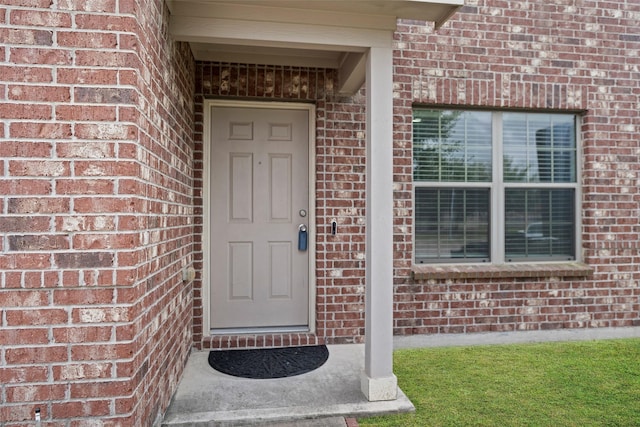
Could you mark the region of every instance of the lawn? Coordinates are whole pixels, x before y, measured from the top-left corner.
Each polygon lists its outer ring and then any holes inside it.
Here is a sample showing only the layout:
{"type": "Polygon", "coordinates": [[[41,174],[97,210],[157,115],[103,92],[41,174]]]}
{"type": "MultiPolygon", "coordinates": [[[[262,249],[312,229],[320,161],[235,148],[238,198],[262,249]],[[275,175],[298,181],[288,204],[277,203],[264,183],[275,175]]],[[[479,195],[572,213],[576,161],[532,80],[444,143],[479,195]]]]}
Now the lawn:
{"type": "Polygon", "coordinates": [[[358,419],[361,426],[414,426],[418,427],[439,426],[640,426],[640,339],[580,342],[397,350],[394,354],[394,365],[399,385],[416,407],[416,413],[358,419]]]}

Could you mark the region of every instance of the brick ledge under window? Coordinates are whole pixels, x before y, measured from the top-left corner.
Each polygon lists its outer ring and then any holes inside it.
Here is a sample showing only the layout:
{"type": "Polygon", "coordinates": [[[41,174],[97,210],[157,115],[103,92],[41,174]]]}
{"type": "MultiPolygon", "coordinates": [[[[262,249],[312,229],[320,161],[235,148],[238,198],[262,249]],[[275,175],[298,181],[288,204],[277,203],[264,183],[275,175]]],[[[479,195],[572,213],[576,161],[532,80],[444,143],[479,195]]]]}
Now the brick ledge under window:
{"type": "Polygon", "coordinates": [[[577,262],[568,262],[564,263],[547,263],[535,264],[519,263],[499,265],[462,265],[458,264],[454,265],[414,265],[412,268],[412,276],[414,280],[442,279],[485,278],[525,278],[529,277],[533,278],[550,277],[585,277],[589,276],[593,273],[593,269],[586,264],[577,262]]]}

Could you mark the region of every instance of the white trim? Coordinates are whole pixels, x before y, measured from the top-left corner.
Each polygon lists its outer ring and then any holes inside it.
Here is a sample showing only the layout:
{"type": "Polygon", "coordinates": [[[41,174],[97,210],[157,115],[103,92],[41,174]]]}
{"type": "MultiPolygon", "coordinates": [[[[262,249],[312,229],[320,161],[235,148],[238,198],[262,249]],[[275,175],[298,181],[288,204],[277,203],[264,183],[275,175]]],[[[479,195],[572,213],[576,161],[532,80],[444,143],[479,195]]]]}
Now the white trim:
{"type": "Polygon", "coordinates": [[[374,1],[352,0],[190,0],[165,0],[172,15],[180,15],[202,17],[214,17],[262,21],[299,23],[307,25],[320,24],[382,29],[395,29],[396,19],[409,19],[435,22],[436,29],[449,19],[464,4],[464,0],[388,0],[374,1]]]}
{"type": "Polygon", "coordinates": [[[394,382],[393,367],[393,278],[394,274],[393,239],[393,78],[393,50],[389,48],[371,48],[367,57],[366,68],[367,75],[366,88],[367,93],[366,110],[367,133],[366,140],[366,250],[365,309],[365,358],[364,369],[361,379],[361,389],[369,400],[394,400],[397,396],[397,387],[393,387],[394,382]]]}
{"type": "Polygon", "coordinates": [[[264,22],[247,20],[176,16],[172,16],[170,24],[170,33],[177,41],[200,42],[239,45],[274,47],[284,47],[325,50],[362,51],[370,46],[379,47],[390,47],[392,30],[358,29],[325,25],[309,25],[294,23],[272,22],[264,22]]]}
{"type": "MultiPolygon", "coordinates": [[[[315,310],[316,292],[316,274],[315,270],[316,250],[316,203],[315,186],[316,180],[315,173],[316,151],[315,128],[316,109],[314,104],[306,103],[272,102],[242,101],[230,100],[205,99],[203,103],[203,181],[202,185],[203,215],[202,250],[203,262],[202,282],[203,338],[212,336],[210,324],[210,312],[211,308],[210,293],[210,270],[209,255],[211,251],[209,238],[211,215],[209,205],[212,197],[210,185],[211,172],[211,107],[218,107],[258,108],[273,109],[307,110],[309,117],[309,134],[308,138],[309,148],[308,170],[309,174],[309,207],[308,211],[309,225],[309,243],[308,247],[309,265],[309,310],[308,331],[314,334],[316,327],[316,314],[315,310]]],[[[261,333],[281,332],[282,328],[270,330],[263,329],[261,333]]],[[[244,333],[248,333],[246,329],[244,333]]]]}

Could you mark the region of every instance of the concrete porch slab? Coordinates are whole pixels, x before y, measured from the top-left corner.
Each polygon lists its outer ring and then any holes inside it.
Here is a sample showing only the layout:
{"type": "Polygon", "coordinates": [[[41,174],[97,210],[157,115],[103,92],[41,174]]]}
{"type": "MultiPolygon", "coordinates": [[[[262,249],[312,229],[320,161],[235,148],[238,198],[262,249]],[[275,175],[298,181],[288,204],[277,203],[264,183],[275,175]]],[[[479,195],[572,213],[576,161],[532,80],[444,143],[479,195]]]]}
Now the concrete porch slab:
{"type": "Polygon", "coordinates": [[[312,372],[294,377],[268,380],[243,379],[219,373],[207,364],[208,351],[194,352],[189,359],[182,380],[162,423],[165,427],[188,426],[236,426],[344,416],[365,416],[414,411],[414,406],[402,392],[398,389],[398,399],[393,401],[368,402],[360,390],[360,375],[364,365],[364,345],[359,344],[329,345],[329,358],[323,366],[312,372]]]}

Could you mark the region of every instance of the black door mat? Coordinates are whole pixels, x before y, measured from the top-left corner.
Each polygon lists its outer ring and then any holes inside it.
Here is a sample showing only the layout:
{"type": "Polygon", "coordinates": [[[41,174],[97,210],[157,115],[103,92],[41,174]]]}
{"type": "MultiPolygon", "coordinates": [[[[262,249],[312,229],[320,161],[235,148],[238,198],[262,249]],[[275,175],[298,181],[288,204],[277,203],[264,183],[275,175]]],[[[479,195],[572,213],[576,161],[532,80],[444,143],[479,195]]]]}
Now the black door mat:
{"type": "Polygon", "coordinates": [[[308,346],[277,348],[234,350],[223,350],[211,351],[208,358],[209,365],[218,371],[233,376],[256,379],[268,379],[290,377],[313,371],[324,364],[328,358],[329,352],[325,345],[318,346],[308,346]]]}

